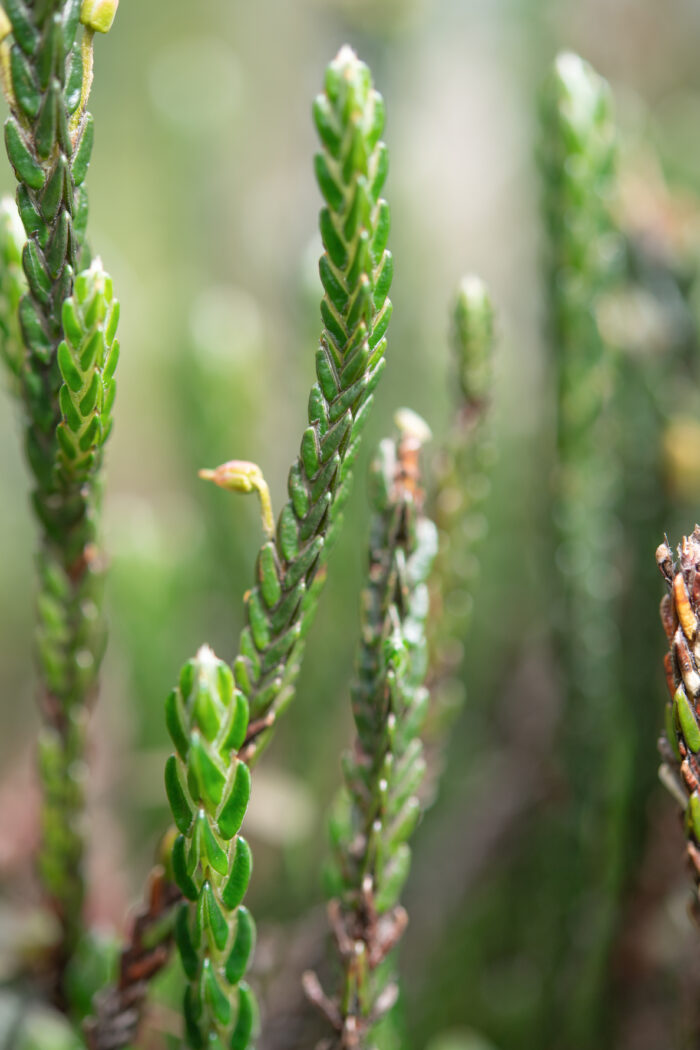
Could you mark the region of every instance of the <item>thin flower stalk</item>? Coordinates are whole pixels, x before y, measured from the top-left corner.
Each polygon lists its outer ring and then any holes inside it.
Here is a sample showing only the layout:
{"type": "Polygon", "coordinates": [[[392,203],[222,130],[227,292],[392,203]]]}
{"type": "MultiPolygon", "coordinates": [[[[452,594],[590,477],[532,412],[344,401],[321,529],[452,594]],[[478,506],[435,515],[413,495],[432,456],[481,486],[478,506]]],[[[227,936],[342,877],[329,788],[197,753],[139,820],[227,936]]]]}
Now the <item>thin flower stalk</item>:
{"type": "Polygon", "coordinates": [[[362,599],[361,643],[352,693],[352,709],[357,733],[353,750],[344,757],[344,785],[331,822],[334,897],[328,908],[340,958],[341,984],[337,997],[328,1000],[313,973],[305,976],[306,993],[319,1006],[335,1030],[335,1044],[345,1050],[374,1046],[372,1030],[397,999],[391,955],[405,928],[407,917],[398,900],[410,866],[409,838],[417,822],[421,809],[417,794],[425,769],[420,736],[428,705],[428,693],[423,684],[427,668],[426,622],[429,605],[427,580],[437,549],[437,529],[422,513],[423,498],[418,471],[419,448],[429,432],[418,416],[404,412],[399,418],[402,431],[398,441],[383,441],[373,471],[374,513],[371,525],[368,581],[362,599]]]}

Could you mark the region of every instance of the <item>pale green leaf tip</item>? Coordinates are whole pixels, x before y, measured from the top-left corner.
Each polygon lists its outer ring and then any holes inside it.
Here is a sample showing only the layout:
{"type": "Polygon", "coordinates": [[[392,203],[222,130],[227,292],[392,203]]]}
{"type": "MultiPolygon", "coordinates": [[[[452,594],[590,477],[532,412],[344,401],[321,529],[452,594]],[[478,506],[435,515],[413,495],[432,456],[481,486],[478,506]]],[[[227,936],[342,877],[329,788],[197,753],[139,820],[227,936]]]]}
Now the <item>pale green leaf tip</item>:
{"type": "Polygon", "coordinates": [[[81,11],[80,20],[87,28],[100,33],[107,33],[113,24],[118,6],[119,0],[83,0],[81,11]]]}
{"type": "Polygon", "coordinates": [[[198,650],[195,658],[198,670],[201,675],[205,675],[210,672],[216,671],[220,663],[218,658],[212,649],[208,644],[203,644],[198,650]]]}
{"type": "Polygon", "coordinates": [[[426,421],[417,413],[411,409],[404,407],[397,410],[394,416],[394,421],[402,437],[410,438],[422,445],[430,441],[432,437],[432,432],[426,421]]]}
{"type": "Polygon", "coordinates": [[[9,240],[15,247],[19,254],[26,240],[26,236],[20,215],[14,198],[8,195],[0,198],[0,236],[5,240],[9,240]]]}
{"type": "Polygon", "coordinates": [[[100,256],[96,256],[93,260],[87,272],[90,280],[95,286],[100,293],[104,293],[107,281],[109,280],[109,275],[105,270],[100,256]]]}
{"type": "Polygon", "coordinates": [[[0,6],[0,42],[4,41],[9,36],[12,31],[12,25],[4,9],[0,6]]]}
{"type": "Polygon", "coordinates": [[[609,102],[610,89],[606,80],[586,61],[574,52],[565,51],[558,54],[554,63],[554,79],[557,91],[563,95],[563,99],[571,108],[569,116],[575,125],[583,126],[595,122],[610,108],[606,104],[601,112],[601,102],[609,102]]]}
{"type": "Polygon", "coordinates": [[[332,61],[331,65],[335,67],[340,71],[346,70],[350,70],[354,71],[358,66],[364,65],[359,59],[354,49],[349,44],[343,44],[339,50],[336,56],[332,61]]]}
{"type": "Polygon", "coordinates": [[[477,274],[468,274],[462,278],[458,290],[458,304],[470,309],[476,309],[481,310],[486,309],[490,310],[491,306],[491,302],[488,289],[484,281],[477,274]]]}

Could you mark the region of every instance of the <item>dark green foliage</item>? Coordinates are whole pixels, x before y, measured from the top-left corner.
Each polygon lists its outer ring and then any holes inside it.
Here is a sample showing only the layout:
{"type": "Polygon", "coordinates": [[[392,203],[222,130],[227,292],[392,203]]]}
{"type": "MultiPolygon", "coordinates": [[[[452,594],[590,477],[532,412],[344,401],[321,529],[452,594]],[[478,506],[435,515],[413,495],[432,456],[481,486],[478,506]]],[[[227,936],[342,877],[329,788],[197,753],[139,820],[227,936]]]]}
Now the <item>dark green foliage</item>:
{"type": "Polygon", "coordinates": [[[303,436],[299,458],[289,473],[289,500],[279,518],[274,543],[264,545],[259,556],[256,583],[246,599],[247,622],[234,668],[237,683],[249,702],[251,718],[273,720],[291,699],[303,651],[304,637],[315,610],[323,575],[319,573],[340,523],[341,510],[349,494],[352,468],[375,387],[381,375],[391,304],[387,298],[392,272],[392,258],[386,247],[389,224],[388,206],[380,196],[387,170],[387,150],[380,138],[385,120],[382,99],[372,88],[370,73],[349,48],[344,48],[327,69],[325,91],[315,102],[314,117],[323,149],[316,157],[316,175],[326,203],[319,220],[325,251],[319,267],[325,292],[321,307],[324,326],[316,359],[317,380],[309,399],[309,425],[303,436]]]}
{"type": "Polygon", "coordinates": [[[27,353],[25,397],[31,427],[27,430],[28,458],[35,475],[42,518],[59,530],[63,527],[62,509],[55,508],[53,473],[60,379],[53,361],[62,336],[62,304],[71,291],[75,273],[85,261],[86,194],[83,187],[92,141],[92,118],[84,108],[83,87],[83,50],[77,37],[80,0],[67,0],[28,7],[18,1],[5,6],[14,31],[14,42],[10,43],[11,75],[7,88],[11,109],[5,130],[6,149],[19,183],[17,203],[28,236],[22,259],[29,289],[21,304],[20,316],[27,353]],[[74,83],[75,70],[81,71],[79,91],[74,83]]]}
{"type": "Polygon", "coordinates": [[[399,417],[404,429],[398,442],[384,441],[373,469],[374,513],[371,525],[368,582],[362,598],[361,645],[357,660],[357,677],[352,689],[352,706],[357,736],[353,749],[343,761],[345,786],[332,820],[333,870],[331,876],[334,926],[344,976],[336,1003],[327,1003],[307,978],[307,988],[337,1028],[338,1045],[370,1046],[372,1027],[395,1001],[396,991],[388,956],[402,934],[407,917],[398,902],[411,863],[407,842],[421,813],[417,794],[425,769],[420,736],[428,705],[428,693],[423,684],[427,669],[426,621],[429,605],[427,579],[437,548],[437,529],[421,512],[422,497],[417,472],[418,451],[428,429],[410,412],[399,417]]]}
{"type": "Polygon", "coordinates": [[[616,441],[614,405],[616,362],[598,327],[598,310],[603,297],[614,286],[620,266],[620,243],[611,212],[615,188],[616,135],[609,86],[577,55],[559,55],[544,92],[540,159],[544,184],[544,210],[548,239],[547,280],[550,336],[556,375],[557,415],[557,461],[555,487],[556,559],[562,597],[554,606],[565,692],[563,738],[565,773],[573,793],[562,831],[570,879],[559,907],[566,910],[560,951],[570,961],[572,989],[566,993],[566,1038],[561,1045],[587,1045],[601,1025],[600,1011],[620,889],[620,838],[625,800],[623,744],[618,729],[624,701],[618,624],[620,583],[618,514],[621,471],[616,441]],[[589,946],[581,958],[571,952],[571,942],[589,946]]]}
{"type": "Polygon", "coordinates": [[[252,868],[249,848],[239,832],[250,794],[250,774],[246,765],[235,756],[245,740],[247,725],[247,702],[235,686],[230,669],[205,646],[182,670],[179,686],[167,701],[167,724],[177,752],[166,764],[165,786],[175,822],[180,834],[173,848],[173,873],[186,902],[180,903],[175,925],[175,937],[188,983],[184,1004],[187,1045],[196,1050],[209,1046],[245,1050],[254,1034],[257,1013],[252,994],[243,980],[254,947],[255,929],[251,916],[242,903],[252,868]]]}
{"type": "Polygon", "coordinates": [[[46,695],[46,724],[40,736],[40,766],[44,788],[43,835],[40,866],[45,886],[58,901],[67,893],[66,908],[78,922],[81,888],[83,783],[73,770],[84,754],[87,706],[94,694],[105,642],[105,629],[101,611],[104,569],[97,551],[102,450],[110,431],[118,345],[115,335],[119,307],[113,296],[111,279],[97,261],[75,281],[75,294],[63,303],[66,337],[58,349],[58,363],[63,382],[60,392],[61,417],[54,469],[69,524],[59,546],[58,537],[44,544],[39,559],[40,591],[37,606],[37,647],[46,695]]]}
{"type": "MultiPolygon", "coordinates": [[[[90,262],[85,243],[87,200],[84,185],[93,139],[92,117],[85,109],[92,76],[92,23],[80,34],[81,0],[53,0],[27,5],[21,0],[5,0],[3,7],[3,87],[11,109],[4,131],[7,153],[18,181],[17,204],[26,234],[21,259],[27,286],[17,309],[23,345],[21,354],[11,350],[11,338],[5,344],[4,358],[18,380],[26,417],[26,453],[34,479],[33,506],[40,525],[38,620],[37,644],[43,724],[39,747],[43,790],[41,876],[62,928],[62,942],[57,951],[56,981],[80,936],[83,891],[82,861],[83,757],[88,703],[94,694],[104,642],[101,608],[103,568],[96,548],[101,450],[110,428],[117,349],[114,340],[118,311],[112,300],[111,282],[99,265],[81,275],[72,300],[76,272],[90,262]]],[[[4,325],[11,333],[18,287],[5,293],[13,312],[4,325]]],[[[117,5],[100,0],[92,14],[117,5]]],[[[2,282],[12,281],[12,270],[5,270],[2,282]]]]}

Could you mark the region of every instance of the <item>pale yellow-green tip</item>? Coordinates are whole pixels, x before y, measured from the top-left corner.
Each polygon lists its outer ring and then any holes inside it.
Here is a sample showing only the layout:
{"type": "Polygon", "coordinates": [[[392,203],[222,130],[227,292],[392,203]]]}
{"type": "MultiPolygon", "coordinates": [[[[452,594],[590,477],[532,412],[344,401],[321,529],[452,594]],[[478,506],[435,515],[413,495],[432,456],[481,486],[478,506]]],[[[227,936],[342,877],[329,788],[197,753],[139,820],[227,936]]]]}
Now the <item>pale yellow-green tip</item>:
{"type": "Polygon", "coordinates": [[[432,432],[429,426],[425,420],[413,410],[404,407],[397,410],[394,416],[394,422],[402,436],[413,438],[420,446],[430,441],[432,437],[432,432]]]}
{"type": "Polygon", "coordinates": [[[0,42],[4,41],[9,36],[12,31],[12,25],[4,9],[0,7],[0,42]]]}
{"type": "Polygon", "coordinates": [[[269,489],[259,466],[253,462],[237,460],[231,460],[214,469],[200,469],[199,478],[212,481],[217,485],[227,490],[245,494],[256,491],[260,499],[263,527],[268,536],[274,536],[274,519],[270,497],[269,489]]]}
{"type": "Polygon", "coordinates": [[[100,33],[108,33],[113,23],[120,0],[82,0],[80,20],[87,28],[100,33]]]}

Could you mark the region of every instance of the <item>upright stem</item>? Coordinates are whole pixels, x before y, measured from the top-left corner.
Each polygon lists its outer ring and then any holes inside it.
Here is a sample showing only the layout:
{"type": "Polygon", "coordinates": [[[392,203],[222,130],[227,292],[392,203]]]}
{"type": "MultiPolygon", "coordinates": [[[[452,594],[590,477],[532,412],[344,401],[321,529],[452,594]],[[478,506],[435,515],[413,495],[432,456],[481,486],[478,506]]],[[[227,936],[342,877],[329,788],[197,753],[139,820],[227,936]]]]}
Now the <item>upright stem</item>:
{"type": "Polygon", "coordinates": [[[314,616],[324,576],[322,569],[341,523],[341,511],[350,491],[353,465],[376,387],[384,367],[385,335],[392,309],[387,296],[393,272],[392,258],[386,247],[389,229],[389,209],[381,194],[387,171],[387,150],[380,138],[385,120],[382,98],[373,88],[369,70],[347,46],[326,69],[325,92],[316,99],[314,117],[322,148],[315,161],[317,179],[326,203],[319,218],[324,250],[319,266],[325,294],[321,306],[323,328],[316,358],[317,381],[310,392],[307,426],[298,458],[288,474],[289,498],[278,520],[276,534],[259,551],[255,584],[245,600],[247,624],[242,633],[239,653],[234,664],[235,681],[249,702],[251,719],[269,718],[269,728],[258,737],[246,758],[253,763],[268,738],[275,719],[291,701],[309,627],[314,616]]]}
{"type": "Polygon", "coordinates": [[[618,626],[619,562],[618,500],[620,471],[613,410],[616,364],[598,329],[597,309],[603,295],[612,285],[620,247],[610,214],[615,184],[615,131],[608,85],[574,54],[559,55],[544,94],[541,152],[548,245],[549,326],[557,385],[556,559],[560,597],[555,609],[565,699],[562,738],[565,774],[572,790],[567,812],[561,816],[567,877],[560,874],[562,954],[573,966],[562,977],[560,957],[553,959],[550,981],[562,991],[563,1022],[552,1020],[568,1048],[597,1046],[602,1035],[609,954],[615,926],[621,876],[621,849],[629,775],[625,735],[618,729],[624,706],[618,626]]]}
{"type": "MultiPolygon", "coordinates": [[[[62,1002],[62,972],[81,935],[84,891],[83,864],[84,758],[87,711],[94,694],[104,639],[100,613],[103,567],[96,545],[99,455],[89,461],[83,485],[72,470],[60,468],[70,442],[61,446],[58,433],[71,399],[59,400],[66,381],[58,362],[64,333],[64,305],[72,294],[76,272],[87,260],[85,241],[87,201],[84,185],[92,147],[93,125],[86,106],[91,66],[79,37],[81,0],[49,0],[28,6],[19,2],[4,5],[12,34],[2,43],[9,73],[4,84],[11,109],[4,131],[7,151],[18,180],[17,203],[27,236],[22,258],[28,288],[18,307],[25,352],[21,369],[21,390],[26,412],[26,453],[34,479],[33,505],[40,529],[37,651],[39,664],[42,723],[39,746],[43,800],[40,875],[62,932],[56,958],[55,995],[62,1002]]],[[[104,387],[101,378],[103,356],[91,373],[90,413],[102,416],[104,387]]],[[[105,436],[106,419],[95,422],[85,438],[82,453],[105,436]]],[[[67,433],[84,422],[74,414],[67,433]]],[[[91,41],[93,29],[88,18],[85,32],[91,41]]],[[[79,341],[79,331],[66,334],[79,341]]]]}
{"type": "Polygon", "coordinates": [[[440,770],[442,747],[449,729],[460,712],[465,691],[463,683],[464,644],[472,618],[474,578],[478,568],[474,553],[475,541],[483,530],[478,526],[481,508],[490,486],[490,474],[494,458],[493,439],[489,422],[493,377],[494,320],[491,299],[483,282],[477,276],[467,276],[461,283],[454,302],[452,336],[454,368],[458,382],[458,392],[451,426],[444,444],[435,455],[432,466],[432,495],[431,514],[437,526],[440,542],[431,584],[431,616],[428,628],[430,659],[428,682],[431,695],[431,706],[426,727],[426,742],[428,750],[428,791],[433,792],[440,770]]]}
{"type": "Polygon", "coordinates": [[[397,992],[389,956],[405,929],[406,915],[398,900],[411,863],[407,841],[421,813],[417,793],[425,768],[420,737],[429,697],[423,685],[427,664],[426,620],[428,613],[427,579],[437,548],[437,529],[423,514],[417,455],[424,435],[415,428],[413,413],[401,419],[410,425],[397,442],[383,442],[374,469],[375,512],[371,524],[368,581],[362,600],[361,644],[351,702],[357,734],[352,752],[344,756],[344,787],[332,820],[335,898],[329,907],[343,974],[336,1000],[327,1000],[312,974],[305,975],[305,988],[336,1030],[336,1044],[346,1050],[372,1046],[372,1029],[395,1001],[397,992]]]}

